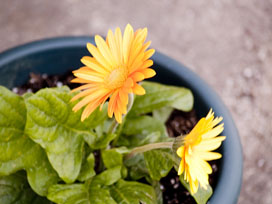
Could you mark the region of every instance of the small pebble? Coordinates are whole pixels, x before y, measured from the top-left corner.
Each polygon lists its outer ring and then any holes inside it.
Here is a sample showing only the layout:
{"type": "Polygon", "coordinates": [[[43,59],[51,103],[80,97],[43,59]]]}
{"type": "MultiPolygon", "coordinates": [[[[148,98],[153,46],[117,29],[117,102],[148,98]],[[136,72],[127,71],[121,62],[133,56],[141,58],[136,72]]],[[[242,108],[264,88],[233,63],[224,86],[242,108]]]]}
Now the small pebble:
{"type": "Polygon", "coordinates": [[[42,78],[45,79],[49,76],[46,74],[42,74],[42,78]]]}
{"type": "Polygon", "coordinates": [[[170,181],[172,185],[175,184],[175,180],[173,179],[170,180],[170,181]]]}
{"type": "Polygon", "coordinates": [[[178,183],[174,185],[173,188],[176,189],[180,186],[179,185],[178,183]]]}
{"type": "Polygon", "coordinates": [[[57,87],[62,87],[63,85],[63,83],[59,81],[56,83],[57,87]]]}
{"type": "Polygon", "coordinates": [[[15,87],[11,90],[13,91],[11,92],[18,93],[18,91],[19,91],[17,87],[15,87]]]}
{"type": "Polygon", "coordinates": [[[32,84],[33,84],[37,82],[38,81],[34,78],[32,78],[28,81],[32,84]]]}
{"type": "Polygon", "coordinates": [[[248,68],[246,68],[245,70],[244,68],[243,75],[247,78],[251,78],[253,75],[252,69],[248,68]]]}
{"type": "Polygon", "coordinates": [[[218,170],[218,169],[217,165],[213,164],[212,164],[211,168],[212,167],[213,172],[217,172],[218,170]]]}
{"type": "Polygon", "coordinates": [[[263,167],[265,163],[265,160],[264,159],[260,159],[259,161],[258,159],[257,165],[258,163],[258,167],[263,167]]]}

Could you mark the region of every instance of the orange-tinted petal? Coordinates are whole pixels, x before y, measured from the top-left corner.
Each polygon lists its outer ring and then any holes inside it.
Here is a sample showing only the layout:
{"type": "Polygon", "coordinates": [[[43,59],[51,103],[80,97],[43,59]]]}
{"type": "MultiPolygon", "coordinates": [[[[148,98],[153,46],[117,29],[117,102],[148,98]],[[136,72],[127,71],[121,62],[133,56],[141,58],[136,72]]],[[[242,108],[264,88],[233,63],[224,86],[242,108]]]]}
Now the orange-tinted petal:
{"type": "Polygon", "coordinates": [[[103,89],[98,89],[98,90],[94,92],[88,96],[87,96],[78,103],[73,107],[73,111],[77,111],[78,110],[87,104],[91,102],[96,100],[98,98],[105,94],[105,90],[103,89]]]}
{"type": "Polygon", "coordinates": [[[104,75],[108,73],[108,70],[106,69],[93,58],[88,56],[83,56],[85,57],[81,58],[81,62],[84,64],[88,67],[98,72],[99,73],[104,74],[104,75]]]}
{"type": "Polygon", "coordinates": [[[100,100],[97,100],[92,103],[89,103],[85,108],[81,116],[81,121],[84,121],[95,109],[99,106],[100,100]]]}
{"type": "Polygon", "coordinates": [[[152,56],[154,56],[152,55],[156,52],[155,51],[154,49],[151,49],[147,50],[144,54],[144,58],[143,59],[144,61],[147,60],[152,56]]]}
{"type": "Polygon", "coordinates": [[[87,43],[87,48],[89,51],[93,56],[103,67],[109,71],[113,68],[112,67],[110,63],[108,63],[108,62],[99,51],[95,46],[90,43],[87,43]]]}
{"type": "Polygon", "coordinates": [[[145,93],[145,89],[141,86],[136,83],[135,83],[133,88],[133,92],[137,95],[144,95],[145,93]]]}
{"type": "Polygon", "coordinates": [[[98,49],[103,56],[106,61],[113,67],[117,66],[117,63],[115,59],[112,55],[110,50],[108,46],[101,36],[97,35],[95,37],[95,41],[98,49]]]}
{"type": "Polygon", "coordinates": [[[71,91],[72,93],[75,92],[90,88],[92,88],[96,86],[95,84],[87,84],[83,85],[72,90],[71,91]]]}
{"type": "Polygon", "coordinates": [[[116,98],[118,94],[117,90],[116,92],[114,92],[110,98],[108,108],[108,115],[111,119],[112,118],[114,110],[116,103],[116,98]]]}
{"type": "Polygon", "coordinates": [[[90,88],[92,89],[88,89],[83,91],[79,93],[71,99],[71,103],[72,102],[87,95],[89,95],[98,90],[96,89],[98,88],[90,88]]]}
{"type": "Polygon", "coordinates": [[[130,77],[132,78],[134,82],[136,82],[144,80],[145,76],[142,72],[137,72],[133,73],[134,74],[130,77]]]}

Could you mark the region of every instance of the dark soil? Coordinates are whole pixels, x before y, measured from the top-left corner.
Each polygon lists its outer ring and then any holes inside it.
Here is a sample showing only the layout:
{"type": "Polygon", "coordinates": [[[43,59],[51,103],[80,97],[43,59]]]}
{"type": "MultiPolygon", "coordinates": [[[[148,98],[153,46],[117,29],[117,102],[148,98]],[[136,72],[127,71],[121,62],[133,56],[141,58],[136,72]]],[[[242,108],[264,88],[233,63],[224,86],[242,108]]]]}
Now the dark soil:
{"type": "Polygon", "coordinates": [[[30,77],[26,84],[22,85],[23,86],[13,88],[13,90],[12,91],[19,94],[19,95],[23,95],[24,93],[29,92],[35,93],[36,92],[42,88],[51,87],[59,87],[65,85],[69,86],[71,88],[75,88],[79,85],[70,82],[74,77],[73,78],[72,72],[70,72],[63,75],[57,75],[49,76],[46,74],[38,74],[30,73],[30,77]]]}
{"type": "MultiPolygon", "coordinates": [[[[179,178],[175,169],[172,169],[167,176],[160,181],[161,185],[161,189],[163,193],[163,202],[166,204],[194,204],[196,203],[190,194],[183,186],[179,181],[179,178]]],[[[70,88],[74,88],[78,86],[78,84],[74,84],[69,81],[74,78],[71,72],[60,76],[56,75],[52,76],[48,76],[47,74],[37,74],[31,73],[30,78],[27,83],[19,87],[13,88],[13,92],[17,93],[21,95],[27,92],[37,92],[39,89],[47,87],[56,87],[60,86],[65,85],[69,86],[70,88]]],[[[196,114],[195,109],[189,112],[185,112],[174,110],[169,118],[166,123],[168,133],[170,137],[175,137],[189,133],[195,125],[199,119],[196,114]]],[[[210,162],[212,167],[213,171],[209,178],[210,185],[214,188],[216,184],[217,180],[218,172],[218,160],[210,162]]],[[[97,163],[97,157],[96,160],[97,163]]]]}

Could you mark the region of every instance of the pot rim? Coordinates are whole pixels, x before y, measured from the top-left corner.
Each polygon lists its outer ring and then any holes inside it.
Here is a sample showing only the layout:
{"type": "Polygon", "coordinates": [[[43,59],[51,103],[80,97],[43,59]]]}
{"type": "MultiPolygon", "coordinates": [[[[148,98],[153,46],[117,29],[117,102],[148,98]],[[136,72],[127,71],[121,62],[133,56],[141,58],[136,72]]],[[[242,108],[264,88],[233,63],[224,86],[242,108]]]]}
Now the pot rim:
{"type": "MultiPolygon", "coordinates": [[[[223,134],[227,136],[226,140],[223,143],[221,150],[222,150],[221,169],[215,190],[209,202],[215,204],[219,203],[224,204],[237,203],[240,192],[242,181],[243,159],[242,152],[242,148],[238,132],[230,113],[220,98],[212,88],[195,73],[173,59],[157,51],[152,58],[156,64],[167,69],[183,81],[188,88],[190,88],[194,95],[204,100],[207,105],[213,108],[214,112],[224,118],[224,130],[223,134]]],[[[11,62],[35,53],[49,50],[78,47],[86,47],[86,43],[89,42],[94,43],[93,37],[87,36],[76,36],[70,37],[61,37],[45,39],[32,42],[12,48],[4,52],[0,53],[0,68],[11,62]]]]}

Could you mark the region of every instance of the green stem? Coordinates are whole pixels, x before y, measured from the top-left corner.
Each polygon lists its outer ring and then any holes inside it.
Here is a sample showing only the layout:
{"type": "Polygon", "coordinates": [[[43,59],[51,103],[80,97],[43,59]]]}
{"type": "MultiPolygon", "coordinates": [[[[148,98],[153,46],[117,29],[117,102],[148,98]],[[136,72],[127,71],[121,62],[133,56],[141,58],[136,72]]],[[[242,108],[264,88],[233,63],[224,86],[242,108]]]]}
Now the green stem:
{"type": "Polygon", "coordinates": [[[114,119],[112,122],[110,127],[108,131],[108,134],[111,134],[115,132],[119,124],[119,123],[114,119]]]}
{"type": "MultiPolygon", "coordinates": [[[[128,95],[128,101],[127,110],[127,114],[125,115],[122,116],[123,123],[126,122],[124,121],[126,116],[129,112],[131,109],[133,105],[134,101],[134,96],[132,93],[128,95]]],[[[116,120],[114,120],[110,128],[108,133],[112,133],[111,134],[115,132],[116,132],[116,130],[119,124],[116,120]]],[[[114,140],[112,144],[114,146],[115,146],[119,138],[119,135],[117,135],[117,136],[114,140]]]]}
{"type": "Polygon", "coordinates": [[[136,154],[141,153],[152,150],[157,149],[165,148],[169,148],[171,149],[173,145],[173,142],[163,142],[159,143],[155,143],[149,144],[142,146],[134,148],[126,157],[126,159],[128,159],[132,157],[136,154]]]}

